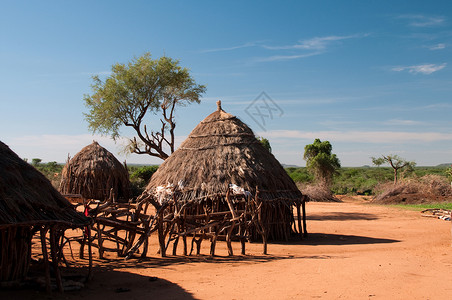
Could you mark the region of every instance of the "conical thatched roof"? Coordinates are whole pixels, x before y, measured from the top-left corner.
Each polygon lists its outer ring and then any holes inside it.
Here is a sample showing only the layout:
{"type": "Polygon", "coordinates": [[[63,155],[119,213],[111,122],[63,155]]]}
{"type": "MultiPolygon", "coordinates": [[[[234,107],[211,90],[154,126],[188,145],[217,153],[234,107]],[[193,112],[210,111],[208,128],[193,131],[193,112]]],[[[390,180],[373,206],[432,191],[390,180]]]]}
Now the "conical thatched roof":
{"type": "Polygon", "coordinates": [[[228,184],[235,184],[254,194],[257,186],[260,192],[260,199],[265,200],[276,199],[294,201],[300,200],[302,195],[292,180],[274,156],[261,145],[250,128],[236,117],[222,110],[219,102],[218,109],[198,124],[179,148],[163,163],[152,177],[147,187],[147,191],[152,192],[158,186],[166,186],[171,183],[176,187],[180,181],[184,184],[184,196],[186,200],[215,193],[222,193],[226,192],[228,184]]]}
{"type": "Polygon", "coordinates": [[[56,222],[65,223],[71,226],[80,226],[88,223],[89,221],[84,215],[75,211],[73,207],[51,184],[44,176],[32,166],[19,157],[6,145],[0,141],[0,225],[14,225],[29,224],[27,225],[50,223],[56,222]]]}
{"type": "Polygon", "coordinates": [[[85,147],[70,160],[63,169],[62,174],[62,178],[59,189],[62,194],[79,194],[88,199],[93,199],[104,200],[109,198],[111,189],[113,189],[114,195],[118,199],[128,200],[130,193],[130,185],[128,172],[126,168],[116,159],[114,155],[94,141],[93,143],[85,147]]]}

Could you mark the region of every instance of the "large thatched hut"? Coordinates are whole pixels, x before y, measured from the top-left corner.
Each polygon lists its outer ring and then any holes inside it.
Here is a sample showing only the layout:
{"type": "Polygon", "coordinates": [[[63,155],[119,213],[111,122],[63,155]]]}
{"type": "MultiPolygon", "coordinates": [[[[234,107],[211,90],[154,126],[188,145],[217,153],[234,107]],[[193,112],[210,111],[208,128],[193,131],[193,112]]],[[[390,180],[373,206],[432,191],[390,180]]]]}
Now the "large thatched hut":
{"type": "MultiPolygon", "coordinates": [[[[218,215],[222,205],[226,209],[222,211],[228,211],[228,205],[225,201],[225,196],[228,192],[247,195],[262,204],[260,218],[268,240],[286,240],[298,229],[298,233],[302,235],[301,221],[295,222],[293,211],[297,207],[300,215],[300,206],[304,208],[305,198],[277,160],[256,138],[252,130],[236,117],[222,110],[220,100],[217,110],[208,116],[195,127],[188,137],[174,153],[162,163],[158,170],[152,177],[145,192],[150,197],[161,198],[162,187],[169,188],[175,192],[171,194],[176,207],[172,215],[181,215],[180,211],[181,207],[185,209],[188,203],[197,203],[191,211],[186,209],[183,214],[188,221],[187,216],[192,215],[191,219],[198,220],[205,214],[208,218],[199,228],[208,228],[213,217],[218,215]]],[[[245,204],[241,207],[235,207],[234,219],[238,221],[241,212],[246,212],[249,206],[245,204]]],[[[246,238],[259,238],[259,234],[251,232],[246,238]]],[[[234,206],[239,202],[233,200],[234,206]]],[[[238,238],[244,238],[239,233],[238,238]]]]}
{"type": "MultiPolygon", "coordinates": [[[[59,253],[61,249],[58,240],[64,235],[64,231],[69,228],[82,228],[89,224],[90,220],[82,214],[77,212],[71,204],[61,195],[41,173],[18,156],[6,145],[0,141],[0,282],[13,281],[18,281],[24,278],[28,271],[31,259],[32,234],[39,232],[41,236],[41,244],[42,254],[47,267],[47,274],[49,275],[47,243],[46,236],[50,239],[50,256],[54,266],[54,270],[61,289],[61,281],[58,274],[58,263],[61,258],[59,253]]],[[[47,281],[49,289],[51,284],[47,281]]]]}
{"type": "Polygon", "coordinates": [[[129,175],[126,167],[119,162],[113,154],[101,146],[95,140],[93,143],[85,147],[67,162],[62,172],[62,177],[59,190],[62,194],[81,194],[84,198],[89,199],[105,200],[113,198],[119,201],[128,201],[130,194],[130,188],[129,175]]]}

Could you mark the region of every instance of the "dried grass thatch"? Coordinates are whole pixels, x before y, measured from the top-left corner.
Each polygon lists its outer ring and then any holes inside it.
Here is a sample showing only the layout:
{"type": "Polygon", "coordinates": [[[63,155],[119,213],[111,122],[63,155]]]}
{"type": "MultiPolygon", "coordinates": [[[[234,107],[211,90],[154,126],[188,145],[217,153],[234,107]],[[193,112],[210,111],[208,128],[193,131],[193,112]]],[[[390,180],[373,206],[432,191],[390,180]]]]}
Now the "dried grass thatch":
{"type": "Polygon", "coordinates": [[[46,223],[59,222],[66,223],[70,225],[80,225],[85,224],[87,220],[83,215],[76,212],[73,207],[51,184],[46,177],[22,159],[17,156],[8,146],[0,141],[0,226],[11,225],[45,224],[46,223]]]}
{"type": "MultiPolygon", "coordinates": [[[[45,234],[49,228],[76,228],[89,224],[90,220],[80,213],[76,212],[74,208],[51,184],[44,175],[19,157],[4,143],[0,142],[0,273],[0,282],[19,280],[23,278],[28,271],[31,258],[31,239],[34,231],[41,231],[43,253],[46,253],[45,234]]],[[[52,249],[52,253],[56,253],[56,245],[52,249]]],[[[55,237],[52,233],[56,230],[52,229],[51,239],[55,237]]]]}
{"type": "Polygon", "coordinates": [[[259,194],[259,198],[264,204],[264,223],[268,226],[269,240],[287,239],[293,223],[293,204],[304,202],[304,197],[278,161],[256,138],[252,130],[236,117],[222,110],[219,102],[218,109],[198,124],[177,150],[163,163],[152,177],[144,193],[153,194],[158,186],[172,185],[177,186],[184,185],[180,192],[180,201],[192,201],[197,198],[201,202],[206,200],[211,195],[226,194],[229,184],[234,184],[245,189],[255,195],[257,187],[259,194]]]}
{"type": "Polygon", "coordinates": [[[117,160],[114,155],[94,141],[93,143],[85,147],[68,162],[63,169],[59,191],[64,194],[80,194],[85,198],[103,200],[110,198],[112,190],[116,199],[124,201],[128,201],[130,194],[130,188],[129,175],[126,167],[117,160]]]}
{"type": "Polygon", "coordinates": [[[235,184],[254,194],[258,186],[262,200],[272,200],[279,199],[291,202],[301,200],[303,196],[281,165],[271,153],[261,145],[250,128],[236,117],[219,109],[210,115],[198,124],[179,148],[163,163],[152,177],[146,189],[151,190],[158,186],[165,186],[169,184],[178,185],[179,181],[183,182],[186,200],[217,193],[226,193],[228,184],[235,184]]]}

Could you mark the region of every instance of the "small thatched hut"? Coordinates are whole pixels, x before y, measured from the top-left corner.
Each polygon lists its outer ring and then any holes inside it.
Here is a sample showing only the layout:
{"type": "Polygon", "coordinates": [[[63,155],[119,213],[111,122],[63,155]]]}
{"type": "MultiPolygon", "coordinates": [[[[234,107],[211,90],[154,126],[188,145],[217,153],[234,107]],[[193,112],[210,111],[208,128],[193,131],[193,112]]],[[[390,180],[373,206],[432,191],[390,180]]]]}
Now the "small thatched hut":
{"type": "MultiPolygon", "coordinates": [[[[178,193],[173,194],[177,206],[181,203],[196,201],[203,207],[196,206],[191,212],[198,220],[204,213],[210,220],[224,205],[226,212],[228,205],[224,200],[231,185],[251,194],[254,200],[258,192],[258,202],[262,202],[262,222],[269,240],[287,240],[296,229],[296,225],[293,212],[295,206],[300,212],[300,206],[304,207],[305,198],[277,160],[256,138],[252,130],[236,117],[222,110],[220,100],[217,110],[208,116],[195,127],[188,137],[181,145],[159,168],[153,175],[145,191],[149,195],[154,195],[163,187],[171,187],[178,189],[178,193]]],[[[244,205],[241,209],[236,207],[237,214],[246,209],[244,205]]],[[[300,235],[302,232],[300,220],[298,226],[300,235]]],[[[251,233],[256,239],[260,235],[251,233]]]]}
{"type": "Polygon", "coordinates": [[[59,190],[62,194],[81,194],[84,198],[89,199],[105,200],[113,198],[119,201],[128,201],[130,194],[130,186],[128,170],[117,160],[113,154],[101,146],[95,140],[93,143],[85,147],[71,159],[67,163],[62,171],[62,177],[59,190]]]}
{"type": "MultiPolygon", "coordinates": [[[[67,228],[81,228],[89,224],[90,220],[82,214],[77,212],[74,208],[51,184],[41,173],[18,156],[6,145],[0,141],[0,282],[21,280],[27,274],[31,259],[31,246],[32,235],[36,232],[40,232],[42,253],[47,266],[47,271],[49,271],[47,260],[48,255],[46,237],[48,231],[50,235],[50,253],[56,274],[59,269],[58,262],[61,257],[58,253],[61,249],[58,240],[67,228]]],[[[60,276],[57,273],[57,284],[60,276]]],[[[61,279],[59,285],[61,289],[61,279]]],[[[50,284],[48,280],[48,289],[50,284]]]]}

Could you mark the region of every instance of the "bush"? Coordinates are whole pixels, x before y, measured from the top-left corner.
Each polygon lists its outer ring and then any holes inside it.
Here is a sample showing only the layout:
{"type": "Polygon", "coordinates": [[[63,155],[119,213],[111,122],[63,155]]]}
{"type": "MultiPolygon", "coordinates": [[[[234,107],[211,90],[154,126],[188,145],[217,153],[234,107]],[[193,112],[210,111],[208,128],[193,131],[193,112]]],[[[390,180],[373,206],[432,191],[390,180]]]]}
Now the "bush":
{"type": "Polygon", "coordinates": [[[139,196],[144,190],[146,186],[150,180],[152,176],[157,170],[159,166],[157,165],[152,165],[152,166],[130,167],[129,168],[129,172],[131,173],[130,178],[131,187],[132,195],[135,197],[139,196]]]}

